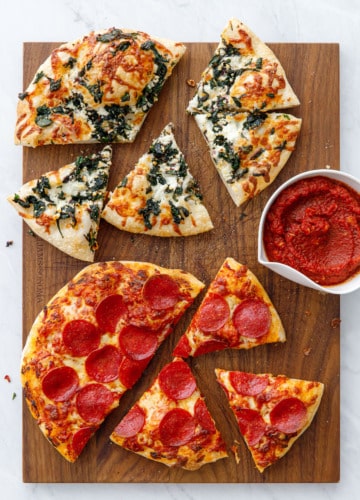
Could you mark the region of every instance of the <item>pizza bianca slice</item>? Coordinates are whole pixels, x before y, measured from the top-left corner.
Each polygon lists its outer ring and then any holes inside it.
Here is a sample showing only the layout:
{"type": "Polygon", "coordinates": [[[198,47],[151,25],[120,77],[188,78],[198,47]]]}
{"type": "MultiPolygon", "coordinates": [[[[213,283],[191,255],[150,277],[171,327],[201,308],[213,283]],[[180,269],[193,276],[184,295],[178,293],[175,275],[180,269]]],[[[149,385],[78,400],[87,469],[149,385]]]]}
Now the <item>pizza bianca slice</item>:
{"type": "Polygon", "coordinates": [[[97,238],[101,214],[107,192],[107,188],[112,151],[110,146],[105,146],[101,152],[87,156],[80,156],[72,163],[44,174],[38,179],[32,180],[26,183],[13,195],[9,196],[8,200],[34,233],[58,249],[75,258],[90,262],[94,260],[95,251],[98,247],[97,238]]]}
{"type": "Polygon", "coordinates": [[[203,203],[199,185],[192,175],[183,155],[176,142],[173,132],[173,124],[168,124],[157,139],[152,144],[148,152],[141,157],[135,167],[121,182],[111,194],[102,215],[105,220],[120,229],[132,232],[164,237],[193,235],[208,231],[213,228],[209,214],[203,203]]]}
{"type": "Polygon", "coordinates": [[[21,379],[27,404],[42,432],[64,458],[71,462],[75,461],[90,438],[96,431],[105,418],[119,403],[120,398],[139,378],[161,344],[201,290],[204,285],[191,274],[181,270],[162,268],[151,263],[124,261],[93,263],[82,270],[50,300],[37,317],[30,331],[22,354],[21,379]]]}
{"type": "Polygon", "coordinates": [[[173,356],[187,357],[200,355],[229,348],[234,349],[249,349],[266,343],[279,342],[285,342],[286,338],[285,332],[280,318],[266,291],[253,273],[245,266],[231,258],[227,258],[208,288],[202,302],[193,317],[189,326],[179,341],[173,352],[173,356]]]}
{"type": "Polygon", "coordinates": [[[281,63],[268,46],[264,43],[245,25],[237,19],[231,19],[221,34],[221,40],[208,66],[204,71],[198,84],[197,90],[188,107],[189,113],[211,113],[218,110],[239,111],[263,111],[287,108],[299,105],[299,101],[289,83],[281,63]]]}
{"type": "Polygon", "coordinates": [[[274,376],[267,373],[256,374],[244,372],[215,369],[217,380],[224,390],[231,408],[236,418],[241,433],[257,467],[260,472],[276,462],[288,452],[296,441],[310,425],[317,411],[323,395],[324,385],[320,382],[289,378],[283,375],[274,376]]]}
{"type": "Polygon", "coordinates": [[[179,358],[175,358],[171,363],[165,365],[151,386],[125,416],[112,433],[111,440],[124,448],[147,458],[171,467],[177,466],[189,470],[196,470],[205,464],[227,457],[226,447],[202,396],[189,366],[179,358]]]}
{"type": "Polygon", "coordinates": [[[151,36],[143,32],[111,28],[97,32],[93,32],[72,42],[65,43],[56,48],[37,70],[32,81],[25,91],[19,95],[15,133],[15,144],[34,147],[47,144],[59,144],[101,142],[132,142],[138,133],[147,114],[156,101],[165,82],[184,53],[186,47],[180,43],[151,36]]]}
{"type": "Polygon", "coordinates": [[[267,113],[259,112],[249,113],[245,112],[231,113],[216,112],[211,115],[205,114],[195,114],[195,120],[208,145],[211,158],[224,184],[236,205],[239,206],[258,194],[271,184],[284,167],[295,147],[296,141],[301,129],[301,119],[286,113],[271,112],[267,113]]]}

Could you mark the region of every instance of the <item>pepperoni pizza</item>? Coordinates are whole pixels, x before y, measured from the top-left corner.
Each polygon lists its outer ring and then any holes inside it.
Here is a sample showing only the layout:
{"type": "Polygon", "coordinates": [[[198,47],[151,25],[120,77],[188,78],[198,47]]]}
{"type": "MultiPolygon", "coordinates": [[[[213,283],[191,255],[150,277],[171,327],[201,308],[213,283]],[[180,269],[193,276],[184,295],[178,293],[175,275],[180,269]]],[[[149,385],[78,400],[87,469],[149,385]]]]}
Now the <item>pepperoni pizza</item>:
{"type": "Polygon", "coordinates": [[[188,365],[181,358],[176,358],[171,362],[164,366],[151,386],[125,416],[112,433],[111,440],[124,448],[147,458],[161,463],[171,467],[177,466],[189,470],[196,470],[205,464],[227,457],[226,447],[200,392],[195,379],[188,365]]]}
{"type": "Polygon", "coordinates": [[[274,376],[268,373],[256,374],[237,371],[229,371],[221,369],[215,369],[217,380],[224,390],[231,408],[236,418],[241,433],[252,456],[256,466],[260,472],[274,463],[288,452],[294,443],[310,425],[320,404],[324,388],[323,384],[319,382],[296,379],[291,379],[283,375],[274,376]]]}
{"type": "Polygon", "coordinates": [[[262,344],[274,342],[284,342],[286,338],[284,329],[280,318],[266,291],[253,273],[245,266],[228,257],[224,262],[208,289],[204,298],[185,333],[180,339],[173,353],[176,356],[186,357],[191,356],[198,356],[209,352],[222,350],[227,348],[238,349],[248,349],[262,344]]]}
{"type": "Polygon", "coordinates": [[[109,412],[118,406],[121,397],[139,378],[161,343],[171,332],[173,327],[193,301],[204,285],[189,273],[175,269],[166,269],[151,263],[116,261],[92,264],[82,270],[50,300],[37,317],[31,329],[23,351],[21,371],[22,382],[27,403],[42,432],[62,455],[71,462],[75,461],[89,439],[93,435],[109,412]]]}

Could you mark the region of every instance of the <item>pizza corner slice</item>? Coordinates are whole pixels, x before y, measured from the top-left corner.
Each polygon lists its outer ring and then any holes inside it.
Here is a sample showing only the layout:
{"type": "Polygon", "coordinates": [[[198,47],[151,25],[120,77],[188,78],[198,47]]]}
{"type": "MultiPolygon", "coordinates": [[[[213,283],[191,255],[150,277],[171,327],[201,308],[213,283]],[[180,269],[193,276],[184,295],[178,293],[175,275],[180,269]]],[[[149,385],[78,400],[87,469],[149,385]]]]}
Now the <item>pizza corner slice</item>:
{"type": "Polygon", "coordinates": [[[276,112],[263,113],[258,111],[253,113],[243,112],[232,113],[220,112],[210,114],[196,114],[194,118],[207,143],[212,161],[234,203],[238,206],[253,198],[265,189],[274,181],[285,165],[295,148],[296,142],[300,132],[302,120],[288,113],[276,112]]]}
{"type": "Polygon", "coordinates": [[[207,67],[203,72],[195,94],[188,106],[188,110],[191,114],[198,113],[212,113],[219,110],[236,111],[265,111],[288,108],[299,105],[299,101],[288,81],[284,69],[279,60],[268,46],[242,22],[236,19],[231,19],[221,34],[221,40],[213,55],[207,67]]]}
{"type": "Polygon", "coordinates": [[[210,216],[202,200],[202,196],[199,185],[192,175],[183,155],[176,142],[173,131],[173,126],[170,122],[163,130],[157,139],[153,141],[147,153],[142,156],[134,167],[110,194],[109,199],[102,213],[102,218],[119,229],[131,232],[163,237],[184,236],[194,235],[211,230],[213,226],[210,216]]]}
{"type": "Polygon", "coordinates": [[[44,174],[39,178],[26,182],[15,194],[6,198],[34,233],[61,251],[75,258],[89,262],[93,262],[95,253],[98,247],[97,238],[100,221],[100,216],[104,205],[111,163],[112,151],[111,146],[105,146],[101,152],[86,156],[78,156],[74,162],[44,174]]]}
{"type": "Polygon", "coordinates": [[[167,269],[151,263],[131,261],[111,261],[95,263],[87,266],[54,295],[39,314],[32,325],[23,350],[21,364],[21,380],[27,405],[42,432],[60,454],[70,462],[74,462],[110,412],[119,405],[120,397],[137,382],[159,347],[171,333],[179,320],[204,286],[194,275],[180,269],[167,269]]]}
{"type": "Polygon", "coordinates": [[[268,343],[285,342],[286,336],[280,317],[263,286],[247,266],[239,263],[232,258],[227,258],[208,288],[204,298],[194,315],[187,329],[180,339],[172,354],[185,358],[191,356],[196,357],[210,352],[228,349],[248,349],[268,343]]]}
{"type": "Polygon", "coordinates": [[[325,386],[321,382],[290,378],[284,375],[274,375],[266,373],[256,374],[238,371],[229,371],[222,369],[215,369],[217,380],[224,390],[230,406],[236,418],[240,431],[251,454],[257,469],[261,472],[275,463],[289,451],[295,442],[311,424],[320,404],[325,386]]]}
{"type": "Polygon", "coordinates": [[[48,58],[40,65],[26,90],[19,94],[15,132],[15,144],[33,147],[52,144],[133,142],[141,127],[149,111],[157,100],[162,88],[186,50],[185,44],[152,36],[140,31],[114,28],[93,32],[76,40],[61,45],[52,51],[48,58]]]}
{"type": "Polygon", "coordinates": [[[134,452],[146,458],[163,464],[169,467],[179,467],[189,470],[196,470],[204,465],[228,456],[225,444],[208,409],[194,377],[188,365],[178,357],[164,366],[150,387],[124,417],[114,430],[110,438],[113,442],[127,450],[134,452]]]}

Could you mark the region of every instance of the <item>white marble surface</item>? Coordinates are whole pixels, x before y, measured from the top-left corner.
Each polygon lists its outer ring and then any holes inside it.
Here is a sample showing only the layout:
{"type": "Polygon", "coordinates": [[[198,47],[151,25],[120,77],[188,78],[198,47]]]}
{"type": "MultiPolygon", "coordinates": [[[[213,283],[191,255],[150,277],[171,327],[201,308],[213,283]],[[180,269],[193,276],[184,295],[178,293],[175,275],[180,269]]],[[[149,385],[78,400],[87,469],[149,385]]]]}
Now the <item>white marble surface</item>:
{"type": "MultiPolygon", "coordinates": [[[[301,499],[308,495],[315,500],[326,499],[359,499],[360,484],[359,461],[360,437],[360,370],[359,307],[360,291],[342,298],[341,356],[341,480],[339,484],[231,485],[150,485],[132,484],[100,485],[22,484],[21,418],[22,396],[18,372],[21,349],[21,327],[22,317],[21,294],[21,221],[5,200],[6,195],[14,191],[21,183],[22,148],[13,146],[13,130],[18,92],[22,90],[22,42],[27,41],[45,41],[70,40],[91,30],[114,26],[132,28],[183,41],[217,41],[222,29],[230,17],[239,17],[267,42],[339,42],[341,58],[341,168],[359,178],[360,104],[359,98],[360,78],[360,3],[356,0],[139,0],[132,1],[112,0],[56,0],[9,1],[1,0],[0,35],[1,66],[0,91],[1,182],[0,187],[0,271],[1,279],[0,322],[1,326],[0,371],[0,469],[1,497],[7,500],[56,499],[74,498],[91,500],[103,495],[108,499],[122,499],[130,495],[139,499],[217,499],[225,494],[229,499],[242,498],[253,499],[301,499]],[[5,373],[11,376],[11,384],[4,380],[5,373]],[[5,246],[10,239],[14,242],[12,246],[5,246]]],[[[320,84],[327,85],[326,78],[320,84]]]]}

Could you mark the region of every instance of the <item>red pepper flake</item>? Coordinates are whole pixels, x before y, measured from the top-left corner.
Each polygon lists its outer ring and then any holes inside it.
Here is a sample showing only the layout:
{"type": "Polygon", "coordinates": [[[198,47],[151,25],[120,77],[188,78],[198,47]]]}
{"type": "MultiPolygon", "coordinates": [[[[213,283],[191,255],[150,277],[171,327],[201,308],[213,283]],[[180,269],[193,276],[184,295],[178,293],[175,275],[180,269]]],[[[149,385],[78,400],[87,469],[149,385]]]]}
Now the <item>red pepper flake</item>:
{"type": "Polygon", "coordinates": [[[7,373],[4,377],[5,380],[10,383],[11,381],[11,379],[9,375],[7,373]]]}

